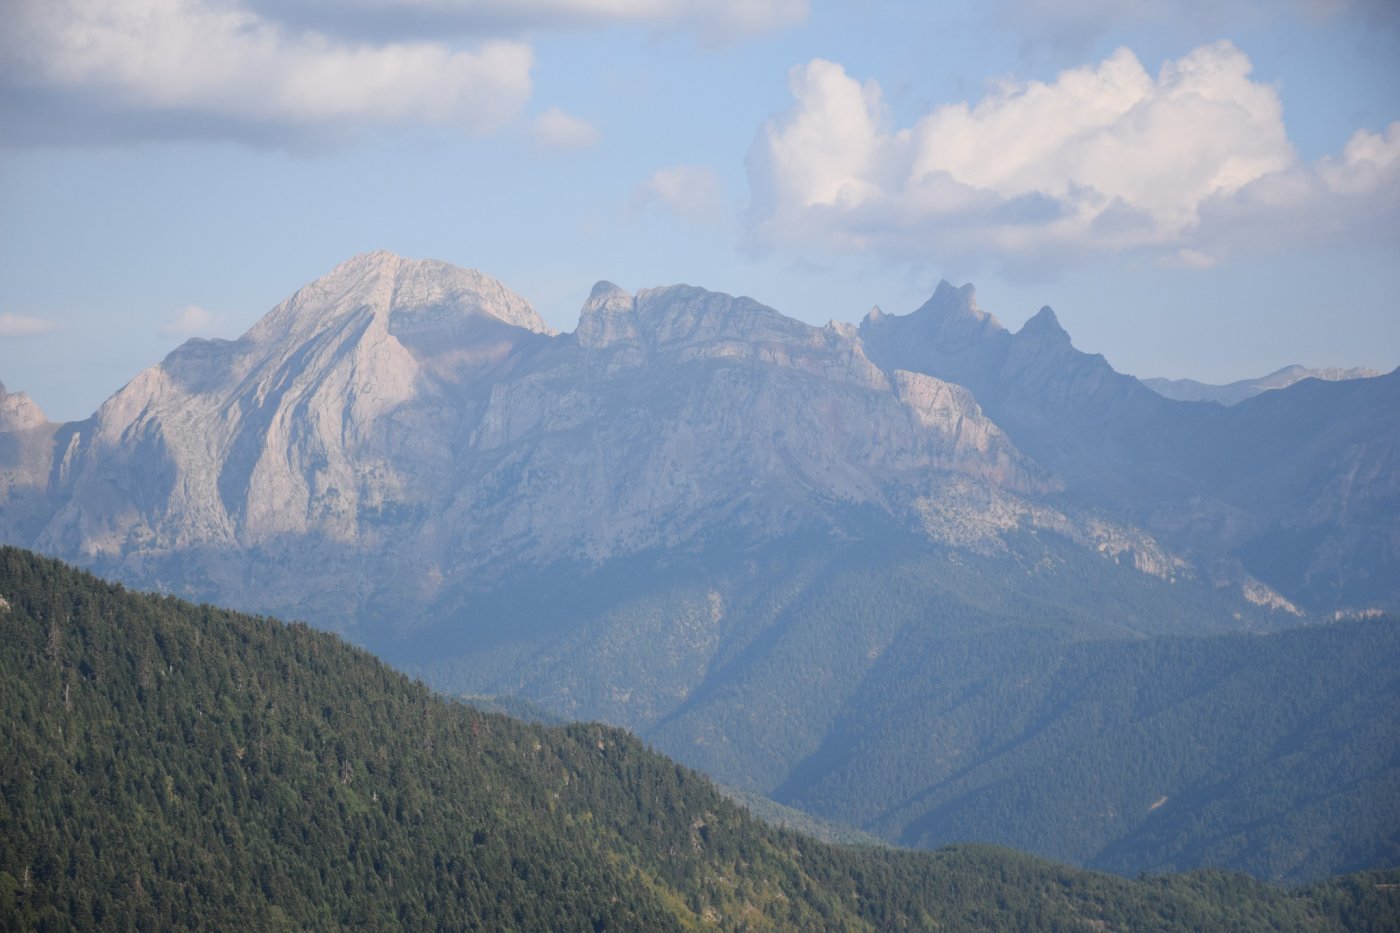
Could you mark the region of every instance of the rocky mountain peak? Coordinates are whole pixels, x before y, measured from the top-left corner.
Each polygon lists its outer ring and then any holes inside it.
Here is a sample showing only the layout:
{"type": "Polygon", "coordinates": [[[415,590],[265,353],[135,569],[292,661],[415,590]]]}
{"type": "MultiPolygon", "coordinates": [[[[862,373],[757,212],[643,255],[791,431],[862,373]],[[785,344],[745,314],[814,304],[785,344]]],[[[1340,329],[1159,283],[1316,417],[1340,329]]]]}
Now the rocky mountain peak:
{"type": "Polygon", "coordinates": [[[580,313],[579,323],[574,335],[581,346],[597,348],[635,340],[638,335],[635,313],[636,302],[630,294],[618,286],[608,281],[599,281],[593,288],[580,313]]]}
{"type": "Polygon", "coordinates": [[[921,322],[924,327],[936,333],[943,342],[970,342],[1005,329],[993,315],[980,309],[977,305],[975,287],[970,283],[957,287],[942,279],[929,300],[913,313],[912,317],[921,322]]]}
{"type": "Polygon", "coordinates": [[[592,288],[583,308],[583,312],[587,313],[605,307],[614,307],[626,310],[632,310],[633,300],[631,294],[619,286],[607,280],[600,280],[592,288]]]}
{"type": "Polygon", "coordinates": [[[1052,308],[1047,305],[1043,307],[1023,325],[1017,336],[1021,338],[1034,338],[1038,340],[1046,340],[1059,344],[1070,345],[1070,336],[1061,325],[1052,308]]]}
{"type": "Polygon", "coordinates": [[[955,364],[949,372],[957,381],[956,361],[967,357],[969,352],[978,357],[997,350],[1011,335],[994,316],[978,308],[974,288],[970,283],[957,288],[945,280],[940,282],[932,296],[916,310],[906,315],[893,315],[874,309],[863,319],[860,329],[861,340],[882,367],[921,370],[927,365],[955,364]]]}
{"type": "Polygon", "coordinates": [[[833,319],[827,322],[822,329],[826,332],[837,336],[848,341],[854,342],[858,340],[859,336],[859,332],[857,327],[849,322],[837,321],[833,319]]]}
{"type": "Polygon", "coordinates": [[[48,423],[47,418],[37,404],[25,392],[11,393],[7,391],[3,383],[0,383],[0,431],[8,432],[26,430],[42,426],[48,423]]]}
{"type": "MultiPolygon", "coordinates": [[[[629,292],[600,281],[584,303],[575,335],[555,339],[526,302],[480,272],[378,252],[355,257],[295,293],[238,340],[192,340],[134,379],[84,422],[50,426],[26,395],[1,392],[0,459],[0,511],[0,525],[49,550],[119,562],[149,576],[156,560],[187,561],[193,547],[211,548],[207,573],[225,573],[218,554],[271,547],[297,567],[304,541],[326,542],[345,558],[345,593],[390,545],[401,564],[381,579],[412,579],[423,566],[489,576],[516,559],[593,561],[686,539],[745,509],[749,527],[776,534],[826,515],[831,502],[868,507],[954,541],[969,528],[1011,528],[1009,496],[1069,495],[1122,512],[1142,501],[1141,514],[1214,489],[1250,467],[1222,414],[1180,408],[1075,347],[1048,307],[1013,334],[976,305],[974,289],[943,282],[918,311],[900,316],[873,310],[860,325],[814,327],[755,301],[684,285],[629,292]],[[984,487],[976,509],[940,485],[949,477],[984,487]]],[[[1392,476],[1390,448],[1357,430],[1348,452],[1374,476],[1392,476]]],[[[1340,390],[1304,400],[1318,412],[1314,434],[1329,442],[1340,390]]],[[[1376,502],[1340,485],[1325,508],[1357,515],[1376,502]]],[[[1254,530],[1235,516],[1254,506],[1220,497],[1218,508],[1236,539],[1254,530]]],[[[1277,481],[1316,489],[1309,461],[1277,481]]],[[[230,562],[227,592],[261,592],[230,562]]],[[[399,597],[347,594],[346,604],[398,605],[399,597]]],[[[430,573],[417,600],[430,601],[443,581],[430,573]]],[[[1248,462],[1282,462],[1274,449],[1248,462]]],[[[309,574],[328,551],[305,558],[309,574]]],[[[1304,410],[1281,397],[1277,411],[1304,410]]]]}
{"type": "Polygon", "coordinates": [[[255,343],[300,341],[365,315],[394,334],[458,328],[473,319],[491,319],[535,333],[554,333],[526,301],[486,274],[435,260],[406,259],[385,250],[356,255],[301,289],[258,322],[246,335],[255,343]]]}

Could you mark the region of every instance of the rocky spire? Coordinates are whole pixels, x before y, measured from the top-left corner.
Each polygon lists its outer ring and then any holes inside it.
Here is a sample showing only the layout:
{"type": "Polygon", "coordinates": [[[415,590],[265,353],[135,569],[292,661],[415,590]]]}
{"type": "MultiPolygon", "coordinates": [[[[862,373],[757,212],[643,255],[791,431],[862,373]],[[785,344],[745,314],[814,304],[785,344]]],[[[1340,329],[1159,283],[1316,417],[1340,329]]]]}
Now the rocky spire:
{"type": "Polygon", "coordinates": [[[583,347],[601,347],[636,339],[638,335],[634,300],[630,294],[611,282],[599,281],[593,288],[580,313],[579,323],[574,336],[583,347]]]}

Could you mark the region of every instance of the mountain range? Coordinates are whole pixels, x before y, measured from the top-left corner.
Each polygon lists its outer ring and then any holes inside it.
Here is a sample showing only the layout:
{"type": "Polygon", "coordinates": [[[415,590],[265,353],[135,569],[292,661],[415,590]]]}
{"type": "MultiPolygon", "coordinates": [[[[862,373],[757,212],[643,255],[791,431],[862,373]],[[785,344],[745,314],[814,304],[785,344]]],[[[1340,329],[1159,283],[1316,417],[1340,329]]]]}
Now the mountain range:
{"type": "Polygon", "coordinates": [[[917,311],[813,328],[754,301],[678,285],[629,293],[606,282],[593,288],[573,333],[554,333],[523,300],[480,272],[378,252],[354,258],[281,303],[238,340],[191,340],[125,385],[84,422],[51,424],[24,395],[0,392],[0,536],[136,585],[332,628],[448,692],[519,695],[560,716],[612,721],[728,783],[916,846],[988,839],[1123,872],[1225,865],[1288,881],[1399,861],[1393,622],[1377,619],[1400,608],[1400,375],[1291,385],[1232,405],[1172,400],[1076,348],[1048,307],[1013,334],[977,305],[971,288],[945,284],[917,311]]]}
{"type": "Polygon", "coordinates": [[[1286,387],[1305,379],[1319,379],[1329,381],[1340,381],[1381,376],[1380,371],[1364,367],[1342,368],[1309,368],[1295,363],[1261,377],[1241,380],[1221,385],[1204,383],[1191,379],[1145,378],[1140,381],[1163,396],[1184,401],[1214,401],[1224,405],[1232,405],[1267,391],[1286,387]]]}

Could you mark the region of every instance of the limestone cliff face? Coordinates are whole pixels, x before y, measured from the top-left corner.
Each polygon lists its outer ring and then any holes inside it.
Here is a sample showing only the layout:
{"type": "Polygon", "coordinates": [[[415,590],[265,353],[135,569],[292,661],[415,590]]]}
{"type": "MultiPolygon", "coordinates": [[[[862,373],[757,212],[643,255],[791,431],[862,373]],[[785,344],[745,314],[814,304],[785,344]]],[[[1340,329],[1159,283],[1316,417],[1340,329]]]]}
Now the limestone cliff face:
{"type": "Polygon", "coordinates": [[[23,392],[9,393],[0,382],[0,431],[10,433],[30,430],[41,427],[49,423],[39,406],[23,392]]]}
{"type": "Polygon", "coordinates": [[[852,334],[804,325],[756,302],[683,286],[645,290],[633,296],[601,282],[584,305],[576,333],[551,342],[528,369],[493,384],[464,440],[464,476],[443,521],[449,541],[442,558],[460,565],[473,550],[461,535],[493,536],[500,548],[534,562],[566,557],[598,563],[639,550],[676,545],[710,531],[739,529],[757,539],[774,537],[841,505],[870,505],[897,515],[915,490],[929,490],[949,473],[974,476],[1026,495],[1053,487],[1046,473],[1018,453],[964,391],[929,377],[890,377],[868,360],[852,334]]]}
{"type": "Polygon", "coordinates": [[[1247,574],[1285,591],[1269,568],[1304,564],[1324,588],[1369,553],[1368,580],[1393,580],[1397,429],[1391,414],[1396,378],[1327,384],[1311,381],[1228,408],[1169,401],[1076,347],[1047,307],[1013,335],[977,306],[971,287],[942,286],[920,310],[902,317],[873,311],[861,325],[809,326],[754,301],[681,285],[630,292],[603,281],[591,291],[572,335],[551,332],[525,301],[482,273],[376,252],[351,259],[281,303],[238,340],[191,340],[123,387],[87,421],[53,426],[23,395],[0,394],[0,535],[129,579],[246,607],[353,625],[371,603],[412,618],[535,567],[597,566],[641,552],[690,547],[718,537],[758,543],[811,527],[841,531],[852,509],[866,509],[917,535],[954,547],[992,554],[1011,536],[1045,530],[1111,557],[1132,551],[1132,566],[1165,579],[1191,574],[1180,555],[1237,583],[1247,574]]]}
{"type": "Polygon", "coordinates": [[[753,301],[682,285],[627,293],[606,282],[592,290],[574,334],[553,334],[524,301],[484,274],[376,252],[355,258],[295,293],[236,341],[191,340],[120,390],[87,421],[58,429],[49,496],[56,506],[32,540],[43,550],[95,563],[131,579],[256,608],[295,611],[308,580],[329,601],[318,611],[354,614],[367,599],[425,605],[459,588],[488,587],[509,568],[563,561],[592,564],[721,532],[764,541],[852,506],[872,507],[914,528],[923,527],[922,503],[984,485],[1018,501],[1057,489],[1053,477],[1018,451],[965,389],[924,374],[884,371],[868,358],[853,328],[811,327],[753,301]]]}
{"type": "Polygon", "coordinates": [[[59,426],[49,421],[36,403],[23,392],[9,393],[0,382],[0,532],[8,532],[17,540],[30,539],[48,518],[49,508],[47,494],[54,436],[59,426]]]}
{"type": "Polygon", "coordinates": [[[468,365],[486,366],[508,355],[515,344],[548,331],[527,304],[487,277],[440,263],[405,260],[384,252],[356,257],[280,304],[237,341],[190,341],[112,396],[90,420],[63,432],[54,491],[63,505],[38,540],[39,547],[62,553],[112,557],[193,546],[250,547],[280,536],[309,534],[339,542],[356,539],[363,510],[379,508],[413,483],[397,461],[385,417],[468,365]]]}

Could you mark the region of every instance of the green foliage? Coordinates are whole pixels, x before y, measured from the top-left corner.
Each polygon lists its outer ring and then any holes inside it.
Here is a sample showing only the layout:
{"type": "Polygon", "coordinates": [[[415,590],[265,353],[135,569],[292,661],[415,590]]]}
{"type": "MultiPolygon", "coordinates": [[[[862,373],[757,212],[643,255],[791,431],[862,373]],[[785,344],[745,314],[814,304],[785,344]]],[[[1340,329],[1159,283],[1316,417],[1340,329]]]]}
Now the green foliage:
{"type": "Polygon", "coordinates": [[[779,800],[866,828],[908,845],[934,846],[965,838],[991,841],[1126,874],[1222,865],[1273,881],[1298,882],[1341,871],[1400,865],[1400,629],[1390,620],[1369,620],[1262,635],[1075,642],[1033,631],[1007,632],[999,639],[910,633],[890,647],[885,663],[847,703],[823,745],[774,793],[779,800]]]}
{"type": "Polygon", "coordinates": [[[1021,930],[1134,929],[1380,929],[1397,906],[1379,876],[1290,894],[1230,874],[1133,881],[1069,868],[1000,849],[961,847],[930,853],[833,846],[763,824],[717,793],[707,780],[660,757],[621,730],[590,724],[551,727],[521,722],[445,700],[330,635],[157,596],[133,594],[51,561],[9,548],[0,550],[0,739],[0,927],[11,929],[157,928],[334,929],[346,928],[587,930],[968,928],[1021,930]]]}
{"type": "MultiPolygon", "coordinates": [[[[628,727],[669,755],[726,784],[905,845],[931,847],[962,841],[992,842],[1126,875],[1207,867],[1246,871],[1263,880],[1296,884],[1340,872],[1400,865],[1400,627],[1388,618],[1269,631],[1298,621],[1228,599],[1199,582],[1159,580],[1045,533],[1017,538],[1008,552],[981,556],[938,549],[871,519],[861,539],[842,543],[811,533],[751,551],[710,541],[697,555],[670,554],[605,569],[541,600],[529,610],[559,623],[556,633],[536,642],[482,646],[475,615],[453,617],[426,634],[438,663],[417,668],[441,689],[517,692],[562,716],[602,719],[628,727]]],[[[842,528],[861,529],[860,516],[842,516],[842,528]]]]}

